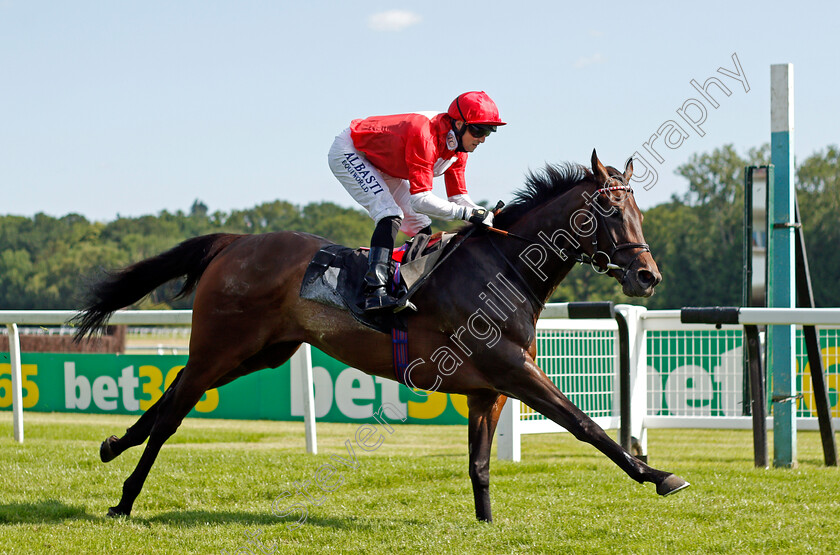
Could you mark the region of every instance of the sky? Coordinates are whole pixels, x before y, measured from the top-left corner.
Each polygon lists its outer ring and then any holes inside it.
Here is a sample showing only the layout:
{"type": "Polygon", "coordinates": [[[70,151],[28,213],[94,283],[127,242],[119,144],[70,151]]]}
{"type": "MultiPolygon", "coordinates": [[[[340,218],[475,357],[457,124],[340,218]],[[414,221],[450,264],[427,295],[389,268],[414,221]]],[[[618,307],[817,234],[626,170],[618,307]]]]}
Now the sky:
{"type": "MultiPolygon", "coordinates": [[[[0,214],[60,216],[75,212],[95,221],[189,209],[197,198],[213,212],[247,208],[280,199],[300,205],[328,200],[348,207],[354,203],[328,170],[326,155],[334,137],[358,117],[429,110],[445,111],[457,94],[483,89],[495,100],[506,123],[471,155],[467,167],[467,186],[474,201],[509,201],[531,170],[566,161],[588,164],[593,148],[605,164],[620,167],[634,152],[658,177],[636,185],[636,201],[645,209],[686,193],[689,184],[673,171],[691,157],[731,143],[741,154],[770,140],[770,65],[794,64],[795,157],[798,161],[840,140],[840,44],[836,39],[840,2],[678,2],[440,1],[406,2],[359,0],[351,2],[147,0],[143,2],[0,0],[0,214]],[[719,106],[715,107],[691,83],[703,87],[712,76],[707,93],[719,106]]],[[[435,192],[444,197],[443,184],[436,179],[435,192]]]]}

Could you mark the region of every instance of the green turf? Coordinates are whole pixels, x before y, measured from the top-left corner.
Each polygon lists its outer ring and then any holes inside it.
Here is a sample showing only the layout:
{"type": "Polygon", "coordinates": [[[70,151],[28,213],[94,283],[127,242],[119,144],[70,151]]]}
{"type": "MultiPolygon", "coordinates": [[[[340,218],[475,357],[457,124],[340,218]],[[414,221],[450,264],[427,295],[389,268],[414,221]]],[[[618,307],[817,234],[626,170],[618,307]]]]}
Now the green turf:
{"type": "MultiPolygon", "coordinates": [[[[819,436],[813,432],[799,432],[799,467],[792,470],[757,470],[752,467],[751,434],[745,431],[651,430],[649,444],[652,465],[684,476],[693,487],[665,499],[656,495],[652,484],[637,485],[591,447],[578,442],[567,433],[524,437],[521,464],[492,459],[491,490],[495,522],[491,526],[475,521],[467,469],[466,428],[453,426],[400,426],[373,453],[356,449],[358,468],[352,471],[329,456],[348,456],[344,442],[354,438],[357,425],[318,424],[319,455],[305,455],[302,423],[188,419],[163,450],[129,519],[105,518],[106,509],[118,501],[122,483],[142,453],[138,447],[107,464],[98,462],[99,441],[133,423],[133,417],[26,413],[26,443],[13,442],[10,412],[0,413],[0,553],[242,553],[262,551],[247,540],[256,533],[266,552],[293,553],[831,553],[840,552],[840,472],[823,466],[819,436]],[[320,497],[320,506],[310,505],[306,523],[291,530],[292,518],[273,515],[272,502],[296,482],[314,481],[319,468],[328,462],[344,470],[323,482],[335,490],[320,497]]],[[[278,501],[278,510],[305,499],[300,494],[278,501]]]]}

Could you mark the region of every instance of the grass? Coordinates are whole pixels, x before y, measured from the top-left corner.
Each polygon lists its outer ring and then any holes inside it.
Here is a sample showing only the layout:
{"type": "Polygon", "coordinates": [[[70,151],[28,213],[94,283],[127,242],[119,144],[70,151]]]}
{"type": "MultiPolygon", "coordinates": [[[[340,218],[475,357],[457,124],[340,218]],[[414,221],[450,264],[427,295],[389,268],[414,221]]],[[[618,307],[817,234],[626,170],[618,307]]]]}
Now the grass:
{"type": "MultiPolygon", "coordinates": [[[[637,485],[591,447],[578,442],[568,434],[524,437],[521,464],[492,459],[491,486],[495,523],[490,525],[475,522],[467,469],[466,428],[448,426],[400,426],[372,453],[355,448],[359,466],[354,471],[335,462],[330,455],[347,456],[344,440],[353,439],[357,425],[318,424],[319,455],[305,455],[303,427],[300,423],[188,419],[164,448],[129,519],[105,518],[106,509],[118,501],[122,483],[141,455],[137,447],[107,465],[98,462],[99,441],[133,423],[133,417],[26,413],[26,443],[13,442],[10,412],[0,414],[0,553],[236,553],[254,536],[279,553],[836,553],[840,544],[840,472],[823,466],[819,435],[814,432],[799,432],[799,468],[760,470],[752,467],[751,436],[749,431],[650,430],[649,447],[652,465],[680,474],[692,483],[692,487],[672,497],[658,498],[651,484],[637,485]],[[333,492],[322,494],[320,507],[310,504],[305,524],[290,530],[294,518],[273,515],[272,502],[296,482],[315,481],[319,467],[330,462],[341,469],[342,484],[332,475],[333,492]]],[[[305,499],[299,494],[279,501],[278,509],[305,499]]]]}

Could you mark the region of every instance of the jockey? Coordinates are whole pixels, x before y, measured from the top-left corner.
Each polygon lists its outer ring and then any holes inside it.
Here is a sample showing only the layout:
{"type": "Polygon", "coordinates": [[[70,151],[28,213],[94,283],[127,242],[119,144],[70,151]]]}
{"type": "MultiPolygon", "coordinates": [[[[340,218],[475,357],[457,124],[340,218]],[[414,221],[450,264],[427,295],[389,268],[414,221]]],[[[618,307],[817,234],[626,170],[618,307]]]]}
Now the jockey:
{"type": "Polygon", "coordinates": [[[476,205],[468,195],[465,183],[464,171],[467,158],[502,123],[496,104],[485,92],[474,91],[461,94],[452,103],[446,113],[423,112],[372,117],[353,120],[349,127],[337,136],[329,152],[328,160],[332,172],[356,202],[363,206],[376,223],[370,244],[369,268],[364,278],[364,311],[392,309],[398,300],[388,294],[386,286],[390,277],[390,260],[397,232],[401,230],[411,237],[420,232],[431,234],[431,216],[447,220],[460,219],[487,226],[492,225],[493,213],[476,205]],[[432,193],[433,177],[444,175],[447,201],[432,193]]]}

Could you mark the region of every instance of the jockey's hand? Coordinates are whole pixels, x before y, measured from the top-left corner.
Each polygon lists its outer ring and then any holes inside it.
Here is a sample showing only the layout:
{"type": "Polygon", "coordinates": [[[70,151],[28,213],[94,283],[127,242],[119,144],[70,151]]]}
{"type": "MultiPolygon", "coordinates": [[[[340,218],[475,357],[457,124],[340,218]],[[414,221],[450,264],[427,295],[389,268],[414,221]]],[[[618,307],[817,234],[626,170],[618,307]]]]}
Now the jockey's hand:
{"type": "Polygon", "coordinates": [[[474,208],[469,214],[468,221],[474,224],[489,227],[493,225],[493,212],[487,209],[478,207],[480,208],[474,208]]]}

